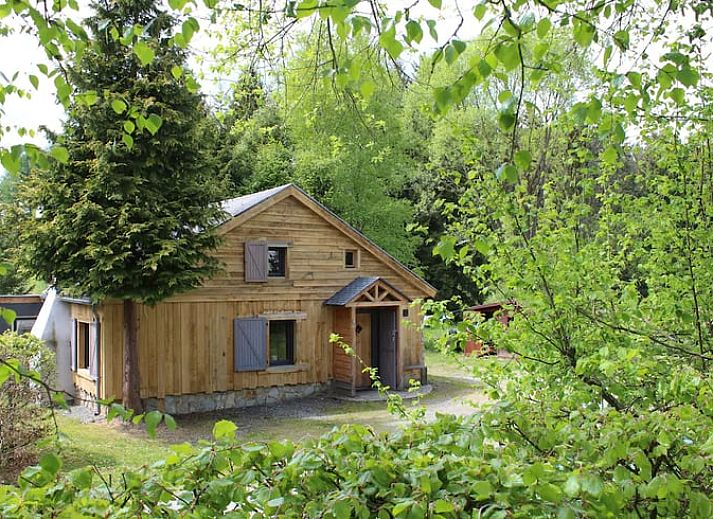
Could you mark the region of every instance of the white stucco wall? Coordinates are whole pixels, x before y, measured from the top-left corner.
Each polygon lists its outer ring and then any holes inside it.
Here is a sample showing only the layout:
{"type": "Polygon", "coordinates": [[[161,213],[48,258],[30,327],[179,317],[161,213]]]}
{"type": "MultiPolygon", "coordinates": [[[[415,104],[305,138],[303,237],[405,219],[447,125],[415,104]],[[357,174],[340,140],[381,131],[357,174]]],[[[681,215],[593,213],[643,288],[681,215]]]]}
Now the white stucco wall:
{"type": "Polygon", "coordinates": [[[44,341],[55,352],[57,367],[57,382],[58,388],[74,396],[74,386],[72,378],[70,345],[71,339],[71,318],[70,305],[62,300],[54,289],[49,289],[36,321],[31,331],[32,335],[44,341]]]}

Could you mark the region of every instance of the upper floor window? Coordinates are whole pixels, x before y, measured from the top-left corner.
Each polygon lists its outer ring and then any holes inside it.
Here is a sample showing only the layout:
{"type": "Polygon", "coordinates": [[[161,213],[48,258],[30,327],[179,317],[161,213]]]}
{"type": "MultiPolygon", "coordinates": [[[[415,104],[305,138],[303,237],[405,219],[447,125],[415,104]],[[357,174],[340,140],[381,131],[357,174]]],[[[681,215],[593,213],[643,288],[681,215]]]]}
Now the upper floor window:
{"type": "Polygon", "coordinates": [[[344,250],[344,267],[348,269],[352,269],[357,268],[358,264],[358,250],[344,250]]]}
{"type": "Polygon", "coordinates": [[[287,248],[282,246],[279,247],[275,246],[269,246],[267,255],[268,263],[268,277],[286,277],[286,266],[287,248]]]}
{"type": "Polygon", "coordinates": [[[270,243],[264,240],[245,241],[245,282],[267,282],[269,278],[286,278],[288,273],[287,262],[287,248],[291,245],[286,242],[270,243]]]}

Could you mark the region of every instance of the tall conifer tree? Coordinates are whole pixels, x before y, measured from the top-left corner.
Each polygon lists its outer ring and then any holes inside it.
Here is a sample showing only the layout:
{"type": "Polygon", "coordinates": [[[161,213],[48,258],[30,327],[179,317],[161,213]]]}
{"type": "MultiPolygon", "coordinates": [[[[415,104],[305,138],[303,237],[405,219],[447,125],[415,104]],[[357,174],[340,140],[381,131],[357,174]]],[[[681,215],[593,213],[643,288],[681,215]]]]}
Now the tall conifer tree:
{"type": "Polygon", "coordinates": [[[53,281],[62,289],[90,297],[95,302],[111,299],[123,300],[124,315],[124,406],[140,410],[136,303],[151,304],[195,286],[218,267],[210,252],[220,240],[212,229],[222,216],[217,201],[221,193],[208,168],[202,130],[207,108],[184,70],[187,55],[172,39],[175,20],[160,9],[156,0],[104,0],[93,3],[94,14],[85,24],[91,29],[90,43],[84,51],[74,56],[68,71],[69,84],[74,88],[74,100],[62,132],[55,140],[67,149],[67,157],[60,151],[48,169],[33,171],[21,194],[27,215],[20,229],[26,267],[37,274],[53,281]]]}

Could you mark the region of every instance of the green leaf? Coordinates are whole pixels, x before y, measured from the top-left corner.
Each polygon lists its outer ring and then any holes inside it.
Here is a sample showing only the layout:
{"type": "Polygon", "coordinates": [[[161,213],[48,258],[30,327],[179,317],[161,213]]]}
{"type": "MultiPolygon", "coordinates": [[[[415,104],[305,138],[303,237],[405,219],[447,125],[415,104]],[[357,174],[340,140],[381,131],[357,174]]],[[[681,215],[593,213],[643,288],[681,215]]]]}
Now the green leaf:
{"type": "Polygon", "coordinates": [[[631,71],[633,72],[631,72],[627,73],[626,76],[629,80],[632,86],[637,89],[641,89],[642,81],[642,77],[640,73],[631,71]]]}
{"type": "Polygon", "coordinates": [[[177,65],[174,65],[171,69],[171,73],[174,78],[174,79],[178,79],[182,76],[183,72],[183,68],[177,65]]]}
{"type": "Polygon", "coordinates": [[[69,152],[66,147],[60,146],[55,146],[50,150],[50,154],[54,159],[63,164],[68,163],[69,159],[69,152]]]}
{"type": "Polygon", "coordinates": [[[517,170],[515,166],[511,164],[502,164],[496,172],[497,179],[505,182],[514,183],[518,181],[518,175],[517,170]]]}
{"type": "Polygon", "coordinates": [[[220,420],[214,424],[213,431],[213,436],[216,440],[224,438],[234,438],[237,427],[233,422],[226,420],[220,420]]]}
{"type": "Polygon", "coordinates": [[[597,497],[601,495],[603,491],[604,487],[602,482],[600,478],[594,475],[588,475],[580,479],[580,487],[585,491],[591,495],[597,497]]]}
{"type": "Polygon", "coordinates": [[[578,21],[574,26],[573,33],[575,41],[582,47],[586,48],[590,46],[594,38],[596,33],[594,28],[588,23],[578,21]]]}
{"type": "Polygon", "coordinates": [[[144,126],[152,135],[156,134],[162,125],[163,121],[159,115],[155,114],[151,114],[145,121],[144,126]]]}
{"type": "Polygon", "coordinates": [[[352,510],[352,505],[344,500],[340,500],[335,502],[332,506],[332,512],[336,519],[350,519],[352,510]]]}
{"type": "Polygon", "coordinates": [[[98,101],[98,95],[96,91],[91,90],[79,94],[76,96],[78,103],[82,104],[88,107],[95,105],[98,101]]]}
{"type": "Polygon", "coordinates": [[[565,493],[570,497],[575,497],[579,492],[580,486],[577,478],[575,475],[571,475],[565,483],[563,488],[565,493]]]}
{"type": "MultiPolygon", "coordinates": [[[[483,500],[487,499],[491,496],[493,491],[492,486],[490,482],[486,480],[478,481],[472,486],[479,500],[483,500]]],[[[475,246],[477,249],[480,246],[482,249],[482,243],[475,246]]]]}
{"type": "Polygon", "coordinates": [[[537,490],[540,496],[545,500],[554,503],[559,503],[562,498],[562,492],[560,488],[550,483],[545,483],[540,485],[537,490]]]}
{"type": "Polygon", "coordinates": [[[125,102],[119,99],[115,99],[111,101],[111,106],[115,113],[120,114],[121,114],[126,110],[127,106],[125,102]]]}
{"type": "Polygon", "coordinates": [[[360,92],[365,99],[369,99],[373,94],[376,88],[375,82],[369,79],[367,79],[361,83],[360,88],[360,92]]]}
{"type": "Polygon", "coordinates": [[[618,152],[615,146],[608,146],[601,155],[601,158],[603,162],[609,165],[613,165],[616,163],[618,156],[618,152]]]}
{"type": "Polygon", "coordinates": [[[91,470],[84,468],[83,468],[72,471],[70,474],[70,479],[73,485],[80,489],[87,489],[91,487],[92,482],[93,478],[93,474],[91,470]]]}
{"type": "Polygon", "coordinates": [[[391,511],[393,516],[398,516],[407,511],[407,510],[414,505],[414,501],[410,500],[404,500],[394,505],[391,511]]]}
{"type": "Polygon", "coordinates": [[[516,121],[515,115],[511,111],[508,110],[499,112],[498,117],[498,123],[501,129],[505,131],[511,129],[514,125],[516,121]]]}
{"type": "Polygon", "coordinates": [[[162,413],[156,410],[152,410],[145,415],[144,422],[145,422],[147,431],[150,437],[154,438],[157,427],[161,421],[162,417],[162,413]]]}
{"type": "Polygon", "coordinates": [[[176,10],[180,10],[184,7],[188,0],[168,0],[169,5],[172,9],[176,10]]]}
{"type": "Polygon", "coordinates": [[[406,27],[407,39],[409,42],[414,41],[417,43],[421,42],[423,38],[423,31],[420,24],[416,21],[412,19],[407,22],[406,27]]]}
{"type": "Polygon", "coordinates": [[[442,0],[428,0],[429,4],[436,8],[437,9],[441,9],[442,5],[442,0]]]}
{"type": "Polygon", "coordinates": [[[48,452],[43,455],[40,459],[39,462],[40,467],[52,475],[56,475],[59,471],[62,465],[61,461],[55,454],[48,452]]]}
{"type": "Polygon", "coordinates": [[[29,75],[29,80],[32,85],[35,89],[38,89],[39,84],[39,80],[38,77],[32,74],[29,75]]]}
{"type": "Polygon", "coordinates": [[[176,430],[177,426],[177,424],[175,420],[172,416],[168,414],[164,414],[163,416],[164,422],[169,430],[172,431],[176,430]]]}
{"type": "Polygon", "coordinates": [[[550,31],[552,26],[552,23],[549,18],[543,18],[538,22],[536,30],[537,36],[541,39],[546,37],[550,31]]]}
{"type": "Polygon", "coordinates": [[[676,87],[671,90],[669,94],[671,99],[673,99],[675,103],[679,106],[683,106],[686,102],[685,96],[685,92],[681,87],[676,87]]]}
{"type": "Polygon", "coordinates": [[[480,22],[483,19],[487,11],[487,6],[484,2],[480,2],[482,3],[477,4],[474,9],[474,15],[480,22]]]}
{"type": "Polygon", "coordinates": [[[682,83],[684,86],[691,87],[697,85],[699,79],[699,75],[697,71],[689,67],[682,69],[678,71],[677,76],[678,81],[682,83]]]}
{"type": "Polygon", "coordinates": [[[597,98],[592,98],[589,103],[587,109],[587,117],[591,122],[596,124],[601,119],[602,113],[602,106],[601,101],[597,98]]]}
{"type": "Polygon", "coordinates": [[[531,153],[527,150],[519,150],[515,155],[514,160],[515,164],[520,171],[525,171],[529,169],[532,159],[531,153]]]}
{"type": "Polygon", "coordinates": [[[145,66],[151,63],[155,59],[155,54],[152,48],[144,41],[140,40],[141,41],[136,42],[133,48],[133,52],[138,58],[141,64],[145,66]]]}
{"type": "Polygon", "coordinates": [[[433,508],[434,512],[441,514],[442,513],[450,513],[454,511],[454,505],[451,503],[442,499],[437,499],[433,504],[433,508]]]}
{"type": "Polygon", "coordinates": [[[455,254],[456,238],[453,236],[449,236],[447,235],[442,237],[433,249],[433,255],[436,256],[437,255],[447,261],[455,258],[455,254]]]}
{"type": "Polygon", "coordinates": [[[396,35],[395,26],[392,25],[391,28],[386,31],[382,32],[379,38],[380,44],[387,52],[393,59],[397,59],[404,49],[403,45],[398,41],[396,39],[396,35]]]}
{"type": "Polygon", "coordinates": [[[274,498],[268,501],[267,504],[268,506],[273,508],[277,508],[283,505],[285,500],[284,497],[279,496],[281,497],[274,498]]]}
{"type": "Polygon", "coordinates": [[[297,5],[296,10],[296,18],[302,18],[310,16],[314,14],[317,10],[318,4],[318,0],[304,0],[297,5]]]}
{"type": "Polygon", "coordinates": [[[495,49],[495,54],[499,61],[505,66],[506,70],[510,70],[516,67],[520,64],[520,60],[518,47],[516,43],[502,43],[495,49]]]}
{"type": "Polygon", "coordinates": [[[123,133],[122,136],[122,140],[127,147],[127,148],[132,149],[134,144],[134,140],[131,135],[127,133],[123,133]]]}
{"type": "Polygon", "coordinates": [[[123,122],[123,128],[126,133],[132,134],[135,129],[135,125],[132,121],[128,120],[123,122]]]}
{"type": "MultiPolygon", "coordinates": [[[[9,366],[8,366],[4,364],[0,364],[0,387],[7,381],[12,374],[12,371],[9,366]]],[[[2,310],[1,308],[0,311],[2,310]]]]}
{"type": "Polygon", "coordinates": [[[429,29],[429,33],[432,39],[436,41],[438,40],[438,36],[436,28],[436,21],[434,20],[427,20],[426,22],[429,29]]]}

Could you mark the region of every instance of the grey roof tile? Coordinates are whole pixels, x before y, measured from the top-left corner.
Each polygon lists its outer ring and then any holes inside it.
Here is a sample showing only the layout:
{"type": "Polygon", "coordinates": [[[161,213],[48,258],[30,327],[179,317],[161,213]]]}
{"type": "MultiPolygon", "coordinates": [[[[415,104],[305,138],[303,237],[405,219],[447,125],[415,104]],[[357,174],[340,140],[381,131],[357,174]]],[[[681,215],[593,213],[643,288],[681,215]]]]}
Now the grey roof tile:
{"type": "Polygon", "coordinates": [[[358,277],[338,291],[327,300],[325,302],[326,305],[343,306],[347,304],[362,292],[368,288],[380,279],[379,277],[358,277]]]}
{"type": "Polygon", "coordinates": [[[292,184],[286,184],[271,189],[222,201],[221,203],[222,209],[232,217],[237,216],[242,213],[259,204],[269,198],[288,188],[292,184]]]}

